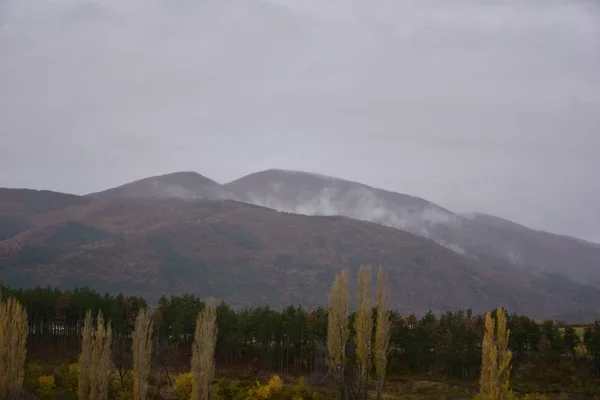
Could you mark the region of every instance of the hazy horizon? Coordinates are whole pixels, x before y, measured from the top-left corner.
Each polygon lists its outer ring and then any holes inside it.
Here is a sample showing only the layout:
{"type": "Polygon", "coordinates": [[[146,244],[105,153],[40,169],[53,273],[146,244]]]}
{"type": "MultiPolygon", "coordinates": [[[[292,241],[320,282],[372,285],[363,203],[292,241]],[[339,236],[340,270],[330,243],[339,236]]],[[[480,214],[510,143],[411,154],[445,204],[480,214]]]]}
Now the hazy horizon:
{"type": "Polygon", "coordinates": [[[600,157],[600,4],[586,0],[475,1],[392,0],[303,0],[131,0],[125,3],[115,0],[0,0],[0,185],[84,194],[111,188],[140,178],[179,171],[195,171],[222,184],[257,171],[273,168],[320,173],[423,198],[456,212],[485,212],[537,229],[600,242],[600,157]]]}

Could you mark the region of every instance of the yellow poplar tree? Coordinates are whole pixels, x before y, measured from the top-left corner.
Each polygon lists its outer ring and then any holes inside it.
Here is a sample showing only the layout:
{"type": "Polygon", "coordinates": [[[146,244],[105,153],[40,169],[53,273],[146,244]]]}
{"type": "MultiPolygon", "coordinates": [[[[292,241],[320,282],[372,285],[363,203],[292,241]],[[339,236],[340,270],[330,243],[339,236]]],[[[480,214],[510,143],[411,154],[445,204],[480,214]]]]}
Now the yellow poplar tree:
{"type": "Polygon", "coordinates": [[[348,321],[349,298],[348,295],[348,272],[344,269],[336,277],[329,296],[328,324],[327,335],[327,342],[329,366],[335,377],[339,379],[340,385],[340,400],[345,400],[345,385],[346,347],[349,334],[348,321]]]}
{"type": "Polygon", "coordinates": [[[497,316],[495,321],[492,317],[491,313],[487,313],[485,319],[485,332],[482,344],[482,357],[480,383],[480,389],[476,399],[483,400],[506,400],[513,399],[514,395],[510,389],[510,378],[512,353],[508,348],[510,332],[506,325],[506,316],[503,308],[498,307],[496,311],[497,316]]]}
{"type": "Polygon", "coordinates": [[[216,301],[213,299],[208,299],[205,303],[203,310],[199,313],[196,323],[194,341],[192,351],[191,370],[192,368],[192,387],[191,400],[210,400],[212,397],[212,385],[214,378],[215,369],[214,358],[218,331],[216,309],[216,301]]]}
{"type": "Polygon", "coordinates": [[[80,400],[106,400],[108,397],[108,389],[111,372],[111,362],[110,358],[112,337],[112,331],[110,322],[105,326],[104,318],[101,312],[98,313],[96,327],[95,331],[92,323],[91,310],[86,313],[82,336],[82,352],[80,359],[78,385],[78,396],[80,400]]]}
{"type": "Polygon", "coordinates": [[[357,308],[354,326],[355,330],[356,361],[358,369],[359,378],[357,396],[366,400],[367,396],[368,378],[371,366],[373,319],[371,297],[371,275],[372,270],[371,266],[361,266],[359,270],[358,277],[357,308]]]}
{"type": "Polygon", "coordinates": [[[92,347],[92,356],[90,392],[90,400],[106,400],[108,397],[108,389],[111,372],[111,362],[110,357],[112,337],[112,331],[110,322],[105,326],[103,315],[99,312],[97,318],[97,326],[92,347]]]}
{"type": "Polygon", "coordinates": [[[85,315],[83,328],[82,331],[82,350],[79,359],[78,391],[78,396],[79,400],[87,400],[89,396],[90,378],[90,373],[92,357],[92,349],[94,330],[92,322],[91,312],[89,309],[85,315]]]}
{"type": "Polygon", "coordinates": [[[383,386],[385,378],[387,365],[387,359],[391,330],[390,312],[388,308],[388,295],[386,282],[383,270],[380,266],[378,271],[377,282],[377,320],[375,336],[375,365],[377,380],[377,399],[381,400],[383,393],[383,386]]]}
{"type": "Polygon", "coordinates": [[[27,314],[23,306],[14,298],[11,297],[6,300],[0,302],[0,398],[17,398],[20,396],[23,384],[24,374],[24,366],[26,355],[26,342],[28,334],[28,327],[27,314]]]}
{"type": "Polygon", "coordinates": [[[150,313],[145,308],[141,308],[136,319],[132,340],[134,385],[133,391],[134,395],[134,400],[145,400],[147,396],[148,386],[147,379],[150,371],[151,363],[153,324],[150,313]]]}

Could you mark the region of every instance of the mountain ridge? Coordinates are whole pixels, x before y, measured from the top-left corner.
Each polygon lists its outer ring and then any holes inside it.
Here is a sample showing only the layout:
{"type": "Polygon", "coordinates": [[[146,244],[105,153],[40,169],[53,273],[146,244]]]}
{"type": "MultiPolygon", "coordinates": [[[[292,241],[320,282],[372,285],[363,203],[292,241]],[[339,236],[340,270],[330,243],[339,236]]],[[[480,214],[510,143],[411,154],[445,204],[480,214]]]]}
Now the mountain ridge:
{"type": "MultiPolygon", "coordinates": [[[[502,274],[526,275],[530,280],[570,292],[591,290],[588,294],[600,288],[600,247],[578,239],[536,230],[502,218],[483,213],[455,213],[424,199],[322,174],[292,170],[268,169],[253,173],[222,185],[195,172],[178,172],[141,179],[104,191],[82,196],[69,195],[56,192],[19,190],[12,192],[8,189],[0,190],[0,234],[4,239],[0,245],[8,253],[19,251],[19,243],[54,235],[56,229],[67,238],[79,232],[90,239],[107,236],[93,229],[134,233],[144,229],[157,229],[175,222],[165,220],[165,216],[175,217],[176,225],[190,223],[187,218],[195,214],[182,205],[189,201],[197,207],[206,207],[212,201],[245,204],[257,215],[268,210],[303,216],[336,216],[392,228],[433,241],[470,263],[475,263],[479,268],[497,270],[502,274]],[[137,208],[150,204],[157,208],[153,212],[139,218],[137,208]],[[85,225],[88,220],[94,222],[89,226],[72,225],[64,229],[56,227],[68,220],[85,225]],[[182,207],[190,215],[180,214],[173,207],[182,207]],[[178,190],[163,190],[171,185],[178,186],[178,190]]],[[[146,249],[146,244],[137,241],[135,245],[146,249]]],[[[172,254],[174,260],[181,260],[175,250],[172,254]]],[[[178,236],[180,241],[188,241],[184,236],[178,236]]],[[[127,249],[120,248],[119,252],[129,253],[127,249]]],[[[221,226],[221,231],[226,232],[229,228],[221,226]]],[[[317,222],[305,222],[309,226],[317,222]]]]}
{"type": "Polygon", "coordinates": [[[353,218],[379,223],[430,238],[460,254],[481,260],[501,268],[515,268],[541,272],[558,273],[583,283],[589,283],[600,287],[600,270],[595,266],[600,265],[600,247],[572,237],[534,230],[514,222],[484,213],[459,214],[421,198],[401,194],[342,179],[327,177],[323,178],[311,173],[271,169],[247,175],[224,185],[237,193],[243,201],[258,204],[282,211],[306,214],[344,215],[353,218]]]}
{"type": "Polygon", "coordinates": [[[198,199],[221,200],[229,199],[236,200],[237,196],[215,181],[196,172],[190,171],[181,171],[139,179],[119,186],[102,191],[87,194],[83,197],[96,198],[116,198],[120,197],[131,198],[175,198],[198,199]]]}
{"type": "MultiPolygon", "coordinates": [[[[589,318],[595,311],[593,299],[600,295],[600,291],[557,277],[532,275],[517,271],[499,271],[448,250],[429,239],[383,225],[337,216],[307,216],[292,214],[230,200],[221,201],[172,199],[112,199],[90,199],[87,203],[30,216],[31,227],[13,238],[0,241],[0,279],[12,286],[25,286],[34,284],[70,287],[87,285],[112,292],[124,291],[142,294],[193,292],[200,295],[214,295],[239,306],[268,304],[275,306],[295,303],[307,306],[326,306],[326,299],[321,295],[327,292],[335,273],[347,267],[354,277],[360,264],[382,265],[389,273],[393,306],[400,311],[418,313],[469,308],[483,312],[498,305],[539,318],[568,314],[589,318]]],[[[0,214],[4,213],[3,202],[0,196],[0,214]]]]}

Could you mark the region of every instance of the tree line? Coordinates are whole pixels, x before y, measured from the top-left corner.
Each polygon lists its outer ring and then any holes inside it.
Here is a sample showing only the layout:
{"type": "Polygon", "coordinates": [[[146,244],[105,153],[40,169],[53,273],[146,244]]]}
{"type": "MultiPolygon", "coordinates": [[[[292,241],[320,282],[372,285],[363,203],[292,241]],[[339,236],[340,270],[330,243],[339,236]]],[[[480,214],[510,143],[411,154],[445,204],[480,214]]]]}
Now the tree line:
{"type": "MultiPolygon", "coordinates": [[[[481,362],[485,352],[484,333],[491,328],[484,315],[475,315],[469,310],[444,313],[438,316],[430,312],[423,316],[401,315],[385,307],[384,277],[379,273],[376,307],[371,304],[370,268],[360,269],[356,311],[348,308],[348,275],[344,272],[337,277],[329,297],[329,307],[306,310],[299,306],[290,306],[282,310],[263,307],[236,310],[223,303],[214,305],[215,330],[213,359],[219,369],[247,369],[287,375],[307,375],[312,382],[331,376],[339,383],[341,396],[362,396],[372,377],[379,388],[383,376],[429,375],[475,381],[482,375],[481,362]]],[[[140,313],[147,310],[148,304],[142,297],[102,294],[86,287],[73,290],[61,290],[53,288],[13,289],[1,287],[3,299],[12,299],[22,305],[28,336],[28,347],[39,343],[79,351],[86,346],[86,320],[110,321],[110,332],[101,334],[110,338],[111,358],[119,371],[131,370],[135,363],[132,347],[135,329],[140,313]]],[[[600,322],[596,322],[582,329],[549,321],[541,323],[515,313],[506,315],[506,350],[511,352],[510,361],[513,379],[534,379],[555,384],[575,378],[583,382],[600,376],[600,322]]],[[[188,294],[180,296],[162,297],[155,309],[147,311],[153,330],[145,339],[152,345],[153,361],[168,371],[185,362],[194,371],[192,352],[197,351],[198,315],[207,309],[205,301],[188,294]]],[[[494,310],[488,316],[496,322],[498,310],[494,310]]]]}

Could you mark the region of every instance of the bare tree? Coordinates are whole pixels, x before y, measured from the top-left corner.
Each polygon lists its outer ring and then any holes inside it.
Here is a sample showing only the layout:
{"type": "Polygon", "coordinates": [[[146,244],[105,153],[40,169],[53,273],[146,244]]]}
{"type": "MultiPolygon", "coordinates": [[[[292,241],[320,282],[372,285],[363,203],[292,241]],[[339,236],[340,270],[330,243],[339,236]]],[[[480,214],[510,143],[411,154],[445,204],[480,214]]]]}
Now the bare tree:
{"type": "Polygon", "coordinates": [[[153,324],[150,313],[145,308],[141,308],[136,319],[132,343],[133,349],[133,361],[134,383],[133,394],[134,392],[134,400],[145,400],[147,396],[148,386],[147,379],[150,371],[151,363],[153,324]]]}
{"type": "Polygon", "coordinates": [[[385,380],[387,364],[387,360],[391,330],[390,312],[388,308],[388,293],[386,280],[381,266],[378,271],[377,282],[377,320],[375,336],[375,365],[377,381],[377,399],[381,400],[383,393],[383,385],[385,380]]]}
{"type": "Polygon", "coordinates": [[[215,368],[214,358],[218,331],[216,313],[216,301],[211,298],[206,301],[203,309],[197,317],[194,340],[192,351],[191,369],[193,378],[191,400],[212,400],[212,386],[214,378],[215,368]]]}
{"type": "Polygon", "coordinates": [[[348,320],[349,299],[348,294],[348,272],[344,269],[336,277],[329,296],[328,326],[327,333],[327,341],[329,365],[330,369],[334,375],[339,381],[340,387],[340,400],[346,400],[345,382],[346,354],[346,347],[349,335],[348,320]]]}
{"type": "Polygon", "coordinates": [[[7,300],[0,302],[0,398],[18,398],[22,390],[24,375],[24,366],[26,355],[26,342],[28,334],[28,325],[27,314],[23,306],[14,298],[10,296],[7,300]]]}

